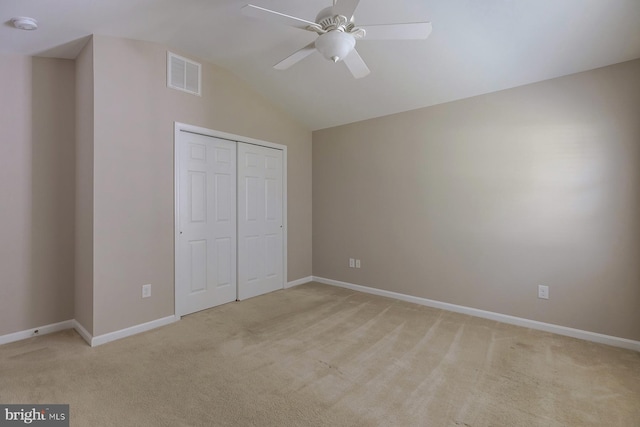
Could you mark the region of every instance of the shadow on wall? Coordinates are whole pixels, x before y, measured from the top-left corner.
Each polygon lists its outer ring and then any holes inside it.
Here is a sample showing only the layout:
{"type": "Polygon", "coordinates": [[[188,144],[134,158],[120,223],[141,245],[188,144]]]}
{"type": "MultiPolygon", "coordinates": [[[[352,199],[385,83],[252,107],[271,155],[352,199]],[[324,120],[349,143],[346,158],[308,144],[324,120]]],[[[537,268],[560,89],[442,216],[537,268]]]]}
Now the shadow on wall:
{"type": "Polygon", "coordinates": [[[42,325],[73,319],[74,253],[74,206],[75,142],[74,138],[75,102],[75,66],[72,60],[32,57],[31,62],[31,159],[30,232],[28,286],[28,319],[31,324],[42,325]]]}
{"type": "Polygon", "coordinates": [[[87,35],[87,36],[79,38],[75,40],[70,41],[61,45],[53,47],[37,53],[38,57],[39,56],[51,58],[76,58],[83,48],[87,43],[91,37],[91,35],[87,35]]]}

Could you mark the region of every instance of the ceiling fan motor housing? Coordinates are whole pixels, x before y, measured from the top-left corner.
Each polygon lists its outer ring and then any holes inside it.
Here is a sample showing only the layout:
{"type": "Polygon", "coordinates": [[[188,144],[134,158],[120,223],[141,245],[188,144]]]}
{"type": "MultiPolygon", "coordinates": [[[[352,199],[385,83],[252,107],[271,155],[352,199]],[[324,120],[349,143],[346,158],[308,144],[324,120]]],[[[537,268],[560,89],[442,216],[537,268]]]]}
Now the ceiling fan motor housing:
{"type": "Polygon", "coordinates": [[[341,29],[349,32],[351,28],[353,28],[354,17],[352,16],[349,20],[349,17],[345,17],[334,12],[332,7],[327,7],[319,12],[316,17],[315,22],[321,26],[325,30],[329,31],[335,29],[341,29]]]}
{"type": "Polygon", "coordinates": [[[321,25],[323,20],[332,18],[336,15],[333,11],[333,7],[326,7],[319,12],[316,17],[315,22],[321,25]]]}

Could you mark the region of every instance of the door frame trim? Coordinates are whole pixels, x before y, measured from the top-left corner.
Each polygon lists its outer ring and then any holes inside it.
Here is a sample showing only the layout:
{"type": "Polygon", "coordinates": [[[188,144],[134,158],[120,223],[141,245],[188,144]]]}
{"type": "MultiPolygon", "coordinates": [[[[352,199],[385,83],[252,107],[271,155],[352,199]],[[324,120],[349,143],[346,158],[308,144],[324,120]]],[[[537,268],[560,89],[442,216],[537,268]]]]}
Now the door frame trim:
{"type": "Polygon", "coordinates": [[[270,142],[233,134],[174,121],[174,315],[177,316],[176,303],[177,299],[178,267],[177,259],[178,255],[179,230],[180,220],[179,203],[180,199],[179,188],[179,163],[180,159],[178,142],[180,133],[185,132],[193,133],[232,141],[256,145],[280,150],[283,152],[282,179],[283,191],[282,196],[283,244],[283,288],[287,286],[288,281],[287,270],[288,259],[287,238],[288,223],[287,218],[287,146],[280,144],[270,142]]]}

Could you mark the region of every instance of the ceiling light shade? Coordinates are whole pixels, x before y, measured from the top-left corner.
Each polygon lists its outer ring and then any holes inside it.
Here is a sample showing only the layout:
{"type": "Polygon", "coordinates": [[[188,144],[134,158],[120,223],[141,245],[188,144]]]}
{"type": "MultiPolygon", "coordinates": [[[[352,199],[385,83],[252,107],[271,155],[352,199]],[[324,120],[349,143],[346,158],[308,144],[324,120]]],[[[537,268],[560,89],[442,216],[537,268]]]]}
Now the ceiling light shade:
{"type": "Polygon", "coordinates": [[[340,31],[333,30],[321,35],[317,39],[315,43],[316,49],[326,58],[335,62],[342,60],[355,48],[355,38],[350,34],[340,31]]]}
{"type": "Polygon", "coordinates": [[[24,30],[36,30],[38,27],[37,22],[34,18],[26,17],[15,17],[11,19],[12,24],[16,27],[16,28],[24,30]]]}

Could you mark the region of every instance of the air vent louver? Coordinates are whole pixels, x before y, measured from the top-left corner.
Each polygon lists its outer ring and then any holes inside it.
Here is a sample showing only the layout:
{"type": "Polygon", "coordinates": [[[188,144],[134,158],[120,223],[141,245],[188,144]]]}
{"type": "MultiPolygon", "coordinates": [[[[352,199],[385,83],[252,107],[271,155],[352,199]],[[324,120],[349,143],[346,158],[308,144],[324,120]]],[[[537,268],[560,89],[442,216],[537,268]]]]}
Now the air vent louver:
{"type": "Polygon", "coordinates": [[[168,52],[167,57],[167,86],[174,89],[197,95],[201,95],[201,64],[175,54],[168,52]]]}

